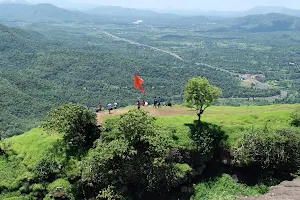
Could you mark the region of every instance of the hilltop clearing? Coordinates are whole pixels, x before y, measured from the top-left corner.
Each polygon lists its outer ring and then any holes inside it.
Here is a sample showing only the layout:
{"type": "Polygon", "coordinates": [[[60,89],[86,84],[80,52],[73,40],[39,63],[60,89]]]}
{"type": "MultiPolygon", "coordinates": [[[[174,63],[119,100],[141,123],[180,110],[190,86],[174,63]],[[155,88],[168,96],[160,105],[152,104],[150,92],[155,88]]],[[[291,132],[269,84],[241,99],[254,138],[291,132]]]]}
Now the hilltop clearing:
{"type": "MultiPolygon", "coordinates": [[[[208,109],[203,116],[204,122],[211,123],[222,127],[223,130],[228,134],[230,142],[235,143],[236,140],[241,137],[241,132],[245,131],[249,131],[253,128],[258,129],[262,128],[266,126],[272,129],[290,127],[291,120],[289,115],[298,105],[272,105],[270,106],[244,106],[238,107],[214,106],[208,109]]],[[[142,109],[148,112],[152,116],[157,117],[157,122],[158,124],[172,128],[179,128],[179,130],[186,130],[180,134],[188,134],[189,128],[185,125],[189,124],[193,124],[196,119],[197,121],[196,111],[192,109],[181,106],[170,107],[154,108],[151,106],[146,107],[142,107],[142,109]]],[[[114,118],[126,113],[135,107],[120,108],[122,109],[113,110],[111,116],[107,112],[97,113],[98,122],[101,124],[107,119],[114,118]]]]}

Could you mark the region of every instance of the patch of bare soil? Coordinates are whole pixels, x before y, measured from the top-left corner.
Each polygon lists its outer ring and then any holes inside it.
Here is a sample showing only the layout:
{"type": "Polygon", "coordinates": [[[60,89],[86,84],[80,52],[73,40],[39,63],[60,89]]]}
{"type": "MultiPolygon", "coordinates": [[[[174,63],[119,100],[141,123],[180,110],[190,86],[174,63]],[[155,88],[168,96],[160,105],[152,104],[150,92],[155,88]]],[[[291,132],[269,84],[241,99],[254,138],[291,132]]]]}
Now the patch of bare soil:
{"type": "MultiPolygon", "coordinates": [[[[197,113],[193,110],[184,109],[180,108],[172,107],[174,108],[168,108],[164,107],[160,108],[154,108],[151,106],[147,107],[142,107],[141,109],[145,110],[150,113],[148,114],[151,116],[155,116],[153,117],[160,116],[170,116],[185,115],[189,115],[197,113]]],[[[97,113],[97,115],[98,125],[99,125],[103,122],[103,118],[107,116],[118,116],[124,114],[125,114],[130,110],[126,109],[119,109],[111,111],[111,114],[109,114],[106,110],[105,112],[97,113]]]]}

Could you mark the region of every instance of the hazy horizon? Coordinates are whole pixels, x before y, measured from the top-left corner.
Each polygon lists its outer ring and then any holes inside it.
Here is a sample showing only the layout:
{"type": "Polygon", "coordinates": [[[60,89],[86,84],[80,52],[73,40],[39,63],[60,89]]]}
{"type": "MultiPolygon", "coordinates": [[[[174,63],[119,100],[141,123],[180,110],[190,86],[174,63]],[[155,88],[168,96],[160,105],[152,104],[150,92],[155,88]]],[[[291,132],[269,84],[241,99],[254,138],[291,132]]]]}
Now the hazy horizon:
{"type": "Polygon", "coordinates": [[[103,0],[27,0],[28,2],[35,3],[50,3],[58,6],[67,7],[71,7],[75,8],[79,5],[88,7],[107,6],[118,6],[131,8],[154,9],[163,10],[161,9],[172,10],[192,10],[215,11],[243,11],[259,6],[278,6],[287,7],[293,9],[300,9],[300,0],[244,0],[226,0],[226,2],[223,0],[184,0],[186,1],[178,0],[146,0],[142,1],[138,0],[109,0],[111,1],[103,0]]]}

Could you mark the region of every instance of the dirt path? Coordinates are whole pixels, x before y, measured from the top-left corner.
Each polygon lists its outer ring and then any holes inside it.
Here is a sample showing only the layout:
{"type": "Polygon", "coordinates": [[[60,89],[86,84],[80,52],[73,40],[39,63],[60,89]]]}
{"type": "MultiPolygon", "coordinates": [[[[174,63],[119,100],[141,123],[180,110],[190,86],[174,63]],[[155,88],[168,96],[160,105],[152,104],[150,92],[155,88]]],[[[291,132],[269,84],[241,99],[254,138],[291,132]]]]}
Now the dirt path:
{"type": "Polygon", "coordinates": [[[281,185],[271,187],[270,191],[266,194],[262,196],[258,197],[253,197],[243,198],[240,200],[299,200],[300,198],[300,179],[296,179],[292,181],[285,181],[280,184],[281,185]]]}
{"type": "MultiPolygon", "coordinates": [[[[179,108],[174,107],[170,108],[166,107],[160,108],[154,108],[151,106],[147,107],[140,108],[147,111],[148,113],[149,111],[149,115],[154,117],[161,116],[168,116],[187,115],[195,115],[196,113],[196,111],[185,108],[183,108],[177,107],[179,108]]],[[[102,123],[104,118],[110,116],[116,116],[120,115],[125,114],[130,110],[128,109],[116,109],[118,110],[113,110],[111,115],[106,111],[101,113],[97,113],[97,116],[98,124],[100,124],[102,123]]]]}

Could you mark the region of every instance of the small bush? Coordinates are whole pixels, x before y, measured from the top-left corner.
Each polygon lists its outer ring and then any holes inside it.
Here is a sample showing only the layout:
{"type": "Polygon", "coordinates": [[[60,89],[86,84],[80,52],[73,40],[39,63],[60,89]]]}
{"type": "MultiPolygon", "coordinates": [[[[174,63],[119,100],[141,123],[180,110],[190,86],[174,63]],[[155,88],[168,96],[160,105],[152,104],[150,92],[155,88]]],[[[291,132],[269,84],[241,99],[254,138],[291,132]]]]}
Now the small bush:
{"type": "Polygon", "coordinates": [[[300,164],[300,134],[288,129],[286,130],[281,130],[265,132],[263,131],[258,131],[245,134],[243,138],[238,141],[238,147],[234,150],[234,155],[236,163],[243,165],[247,165],[258,164],[264,169],[276,170],[280,174],[285,174],[292,173],[296,172],[299,168],[300,164]]]}
{"type": "Polygon", "coordinates": [[[108,188],[103,189],[97,197],[96,199],[99,200],[125,200],[125,198],[121,195],[116,193],[115,191],[115,187],[111,186],[106,187],[108,188]]]}
{"type": "Polygon", "coordinates": [[[291,119],[292,119],[291,123],[294,127],[295,126],[299,127],[300,125],[300,107],[298,107],[290,114],[291,119]]]}
{"type": "Polygon", "coordinates": [[[34,170],[34,173],[37,180],[43,182],[50,182],[55,179],[57,175],[59,172],[59,167],[55,160],[51,160],[50,158],[44,158],[37,166],[34,170]]]}
{"type": "Polygon", "coordinates": [[[95,113],[91,111],[87,108],[81,105],[69,103],[61,106],[60,107],[49,112],[44,123],[42,125],[43,128],[49,131],[56,131],[60,133],[64,133],[64,140],[67,146],[74,150],[82,150],[90,147],[97,138],[99,138],[99,129],[97,128],[97,124],[96,117],[95,113]]]}
{"type": "Polygon", "coordinates": [[[195,195],[191,197],[191,200],[213,199],[233,200],[243,196],[254,196],[261,195],[267,192],[268,192],[268,187],[263,185],[259,185],[251,187],[235,182],[229,175],[223,175],[222,177],[206,182],[200,184],[195,186],[195,195]]]}
{"type": "Polygon", "coordinates": [[[40,184],[35,184],[31,186],[30,185],[30,189],[32,196],[39,198],[44,197],[46,193],[46,190],[44,186],[40,184]]]}
{"type": "Polygon", "coordinates": [[[48,185],[47,190],[49,194],[47,195],[49,196],[53,196],[55,198],[62,198],[71,200],[75,199],[73,194],[72,193],[72,186],[69,181],[63,179],[59,179],[55,181],[48,185]]]}

